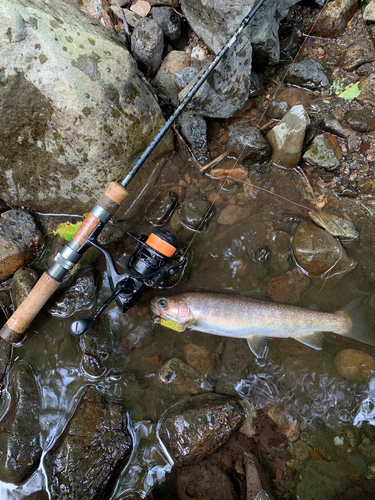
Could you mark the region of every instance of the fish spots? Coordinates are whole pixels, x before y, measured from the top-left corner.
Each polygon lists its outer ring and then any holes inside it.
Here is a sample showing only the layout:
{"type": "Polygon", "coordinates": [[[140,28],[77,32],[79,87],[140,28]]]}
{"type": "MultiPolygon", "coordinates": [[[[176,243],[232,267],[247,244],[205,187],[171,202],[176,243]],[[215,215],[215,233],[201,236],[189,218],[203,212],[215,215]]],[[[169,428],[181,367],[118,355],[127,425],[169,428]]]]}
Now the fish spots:
{"type": "Polygon", "coordinates": [[[87,117],[91,114],[91,111],[89,107],[85,107],[82,109],[82,113],[87,117]]]}
{"type": "Polygon", "coordinates": [[[6,32],[6,35],[10,43],[12,42],[12,31],[10,27],[9,26],[6,32]]]}
{"type": "Polygon", "coordinates": [[[94,46],[95,44],[95,40],[91,38],[88,38],[89,43],[94,46]]]}
{"type": "Polygon", "coordinates": [[[48,59],[45,54],[41,54],[39,57],[39,61],[41,65],[42,64],[46,63],[48,59]]]}

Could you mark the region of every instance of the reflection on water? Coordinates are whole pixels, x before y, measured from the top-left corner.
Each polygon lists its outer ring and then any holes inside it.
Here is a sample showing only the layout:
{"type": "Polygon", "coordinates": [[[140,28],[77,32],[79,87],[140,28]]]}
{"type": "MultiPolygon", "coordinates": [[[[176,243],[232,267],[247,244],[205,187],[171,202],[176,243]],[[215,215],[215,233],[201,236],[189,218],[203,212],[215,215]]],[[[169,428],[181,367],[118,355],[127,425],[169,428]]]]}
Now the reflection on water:
{"type": "MultiPolygon", "coordinates": [[[[148,306],[150,299],[161,291],[146,291],[143,300],[127,314],[121,314],[114,304],[109,307],[94,330],[87,334],[95,343],[104,369],[99,376],[88,375],[82,362],[82,342],[69,334],[70,319],[52,318],[37,335],[20,348],[15,349],[14,357],[18,356],[34,366],[42,396],[41,419],[43,451],[50,449],[72,414],[85,386],[93,384],[108,401],[120,404],[128,415],[135,447],[127,465],[120,475],[111,500],[121,500],[136,493],[143,498],[156,482],[160,481],[171,466],[157,439],[157,423],[164,411],[181,397],[159,382],[157,375],[162,365],[173,356],[186,361],[184,347],[188,344],[200,345],[209,353],[211,366],[206,376],[211,384],[231,393],[236,390],[239,395],[249,400],[259,409],[270,403],[280,404],[307,426],[321,428],[322,424],[338,432],[351,424],[375,423],[375,378],[369,386],[339,377],[334,365],[335,356],[344,348],[362,349],[374,356],[375,349],[343,337],[326,335],[323,350],[295,356],[280,350],[281,340],[270,339],[267,359],[257,362],[243,340],[226,339],[194,332],[178,333],[153,324],[151,313],[148,306]]],[[[184,277],[174,290],[178,292],[200,290],[223,291],[227,290],[270,301],[266,288],[269,280],[284,273],[295,266],[290,244],[290,240],[298,220],[303,220],[311,207],[299,178],[295,173],[277,170],[270,173],[265,183],[300,205],[288,205],[285,201],[260,191],[248,203],[252,213],[248,219],[234,226],[219,226],[214,218],[209,227],[197,235],[188,250],[193,256],[184,277]],[[298,180],[300,190],[295,188],[298,180]]],[[[353,204],[345,212],[363,228],[359,241],[347,243],[347,250],[359,263],[358,267],[343,278],[339,285],[332,287],[310,284],[296,305],[327,311],[340,309],[357,296],[368,291],[372,283],[367,270],[374,258],[372,250],[361,246],[361,239],[369,232],[373,243],[373,231],[365,226],[368,215],[353,204]]],[[[0,484],[0,499],[14,500],[45,486],[46,481],[41,467],[21,488],[0,484]]],[[[93,308],[76,314],[73,319],[89,316],[111,294],[104,273],[93,308]]],[[[153,228],[140,213],[130,230],[147,235],[153,228]]],[[[178,227],[177,237],[181,245],[187,247],[191,241],[193,232],[178,227]]],[[[230,202],[228,195],[222,195],[214,210],[219,211],[230,202]]],[[[217,181],[211,180],[212,185],[217,189],[217,181]]]]}

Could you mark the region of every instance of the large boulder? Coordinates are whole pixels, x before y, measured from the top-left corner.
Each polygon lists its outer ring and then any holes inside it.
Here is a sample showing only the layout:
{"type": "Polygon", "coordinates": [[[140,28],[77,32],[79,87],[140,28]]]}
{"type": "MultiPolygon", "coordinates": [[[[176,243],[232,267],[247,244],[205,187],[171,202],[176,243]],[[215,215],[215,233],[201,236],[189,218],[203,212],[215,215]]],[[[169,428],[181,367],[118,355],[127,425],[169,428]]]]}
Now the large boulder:
{"type": "MultiPolygon", "coordinates": [[[[0,0],[0,11],[3,27],[0,37],[1,62],[0,69],[0,103],[2,111],[0,121],[0,196],[12,205],[26,205],[33,209],[69,213],[85,213],[92,207],[111,181],[123,178],[137,157],[164,123],[164,118],[156,101],[147,87],[139,77],[136,63],[126,48],[120,44],[115,34],[79,10],[75,5],[63,2],[46,2],[42,0],[0,0]]],[[[147,183],[155,178],[156,158],[172,151],[172,135],[169,133],[148,164],[143,167],[132,187],[128,204],[137,197],[147,183]]]]}

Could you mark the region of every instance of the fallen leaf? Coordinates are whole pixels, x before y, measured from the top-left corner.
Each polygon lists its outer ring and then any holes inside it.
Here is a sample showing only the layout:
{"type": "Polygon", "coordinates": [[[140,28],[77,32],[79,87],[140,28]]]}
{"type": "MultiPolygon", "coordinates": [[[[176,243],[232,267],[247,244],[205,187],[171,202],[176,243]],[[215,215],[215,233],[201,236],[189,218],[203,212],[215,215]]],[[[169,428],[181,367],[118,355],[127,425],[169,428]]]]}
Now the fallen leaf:
{"type": "Polygon", "coordinates": [[[337,238],[353,239],[357,238],[359,234],[356,230],[352,222],[342,217],[331,214],[324,212],[317,213],[313,212],[308,212],[313,221],[322,227],[334,236],[339,237],[337,238]]]}
{"type": "Polygon", "coordinates": [[[71,241],[71,240],[78,230],[82,223],[82,221],[80,221],[75,224],[72,224],[68,222],[62,223],[58,226],[56,230],[51,232],[51,233],[55,235],[58,234],[59,236],[67,241],[71,241]]]}
{"type": "Polygon", "coordinates": [[[338,96],[347,100],[352,100],[359,96],[361,92],[359,88],[359,82],[356,82],[346,87],[343,91],[338,94],[338,96]]]}
{"type": "Polygon", "coordinates": [[[151,9],[151,8],[150,4],[146,1],[142,0],[135,4],[130,7],[130,10],[135,13],[142,17],[146,17],[149,13],[151,9]]]}

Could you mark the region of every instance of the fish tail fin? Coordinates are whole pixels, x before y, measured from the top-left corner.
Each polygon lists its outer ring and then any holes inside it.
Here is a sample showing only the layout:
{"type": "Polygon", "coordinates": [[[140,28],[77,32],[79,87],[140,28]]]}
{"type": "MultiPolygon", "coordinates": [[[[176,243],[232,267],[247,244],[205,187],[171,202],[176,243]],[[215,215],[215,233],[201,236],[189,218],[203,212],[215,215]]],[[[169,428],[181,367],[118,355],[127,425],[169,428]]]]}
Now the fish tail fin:
{"type": "Polygon", "coordinates": [[[370,345],[375,346],[375,325],[370,317],[368,304],[361,298],[356,298],[349,303],[344,309],[335,314],[342,315],[344,314],[349,316],[353,325],[348,332],[342,333],[343,335],[353,339],[370,345]]]}

